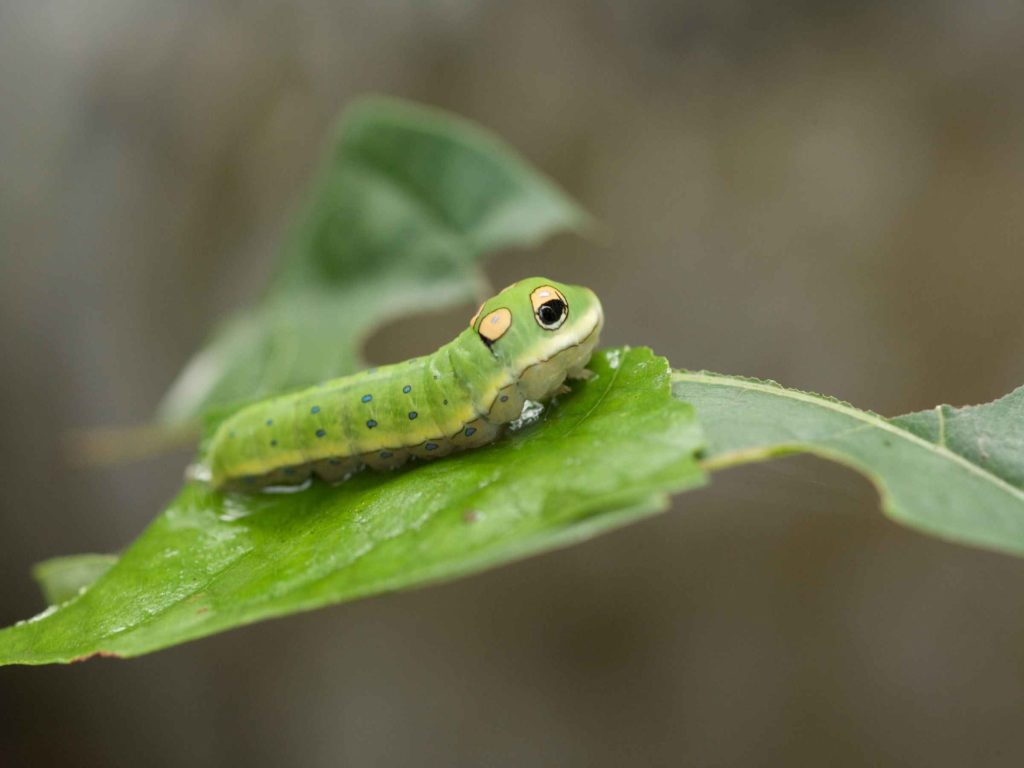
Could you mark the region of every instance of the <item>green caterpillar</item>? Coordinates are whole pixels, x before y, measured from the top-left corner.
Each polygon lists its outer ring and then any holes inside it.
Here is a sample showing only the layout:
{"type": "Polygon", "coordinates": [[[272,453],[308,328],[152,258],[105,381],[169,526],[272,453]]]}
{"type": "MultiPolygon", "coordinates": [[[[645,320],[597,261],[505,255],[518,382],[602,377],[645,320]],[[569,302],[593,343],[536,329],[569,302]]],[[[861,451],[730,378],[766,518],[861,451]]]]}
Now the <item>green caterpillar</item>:
{"type": "Polygon", "coordinates": [[[315,387],[255,403],[226,419],[214,433],[206,459],[208,478],[215,488],[238,490],[301,485],[314,474],[329,482],[339,482],[361,468],[386,469],[396,468],[411,458],[432,459],[495,441],[505,425],[519,417],[526,400],[544,402],[559,392],[566,378],[582,378],[603,326],[603,312],[597,296],[587,288],[565,285],[540,277],[517,282],[483,303],[465,331],[432,354],[326,382],[315,387]]]}

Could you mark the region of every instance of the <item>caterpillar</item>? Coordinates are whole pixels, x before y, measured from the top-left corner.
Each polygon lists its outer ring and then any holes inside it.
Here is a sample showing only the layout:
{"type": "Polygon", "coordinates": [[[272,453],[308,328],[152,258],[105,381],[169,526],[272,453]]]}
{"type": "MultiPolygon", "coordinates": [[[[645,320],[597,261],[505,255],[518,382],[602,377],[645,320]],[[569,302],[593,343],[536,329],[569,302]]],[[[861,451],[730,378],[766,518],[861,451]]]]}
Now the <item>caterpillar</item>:
{"type": "Polygon", "coordinates": [[[562,284],[545,278],[531,278],[514,283],[483,303],[464,331],[432,354],[329,381],[304,390],[278,396],[244,407],[220,424],[210,441],[203,472],[215,488],[226,490],[257,490],[275,486],[302,486],[314,475],[328,482],[340,482],[364,467],[380,470],[397,468],[413,457],[428,460],[491,443],[519,416],[526,401],[546,402],[563,388],[566,378],[583,378],[603,325],[603,311],[597,296],[587,288],[562,284]]]}

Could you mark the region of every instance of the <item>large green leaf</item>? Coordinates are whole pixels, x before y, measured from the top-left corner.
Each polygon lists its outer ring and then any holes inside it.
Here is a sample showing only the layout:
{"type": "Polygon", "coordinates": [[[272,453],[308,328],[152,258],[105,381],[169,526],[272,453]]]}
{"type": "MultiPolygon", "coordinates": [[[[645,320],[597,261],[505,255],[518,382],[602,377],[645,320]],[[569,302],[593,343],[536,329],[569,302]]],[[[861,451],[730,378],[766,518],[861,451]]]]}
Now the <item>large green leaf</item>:
{"type": "Polygon", "coordinates": [[[470,123],[436,110],[388,99],[370,99],[358,103],[347,111],[311,195],[281,254],[280,268],[263,302],[227,322],[187,366],[161,403],[159,414],[164,423],[191,420],[209,408],[262,397],[353,372],[362,366],[359,345],[374,327],[403,314],[478,298],[483,282],[477,266],[481,256],[505,247],[532,245],[554,232],[581,229],[589,223],[585,213],[545,178],[525,164],[500,141],[470,123]]]}
{"type": "Polygon", "coordinates": [[[774,383],[705,373],[676,372],[673,376],[674,396],[693,405],[708,440],[704,468],[717,469],[788,453],[807,451],[848,465],[864,473],[880,491],[884,511],[897,521],[949,540],[1024,556],[1024,387],[991,404],[957,409],[947,406],[890,420],[825,397],[784,388],[774,383]]]}
{"type": "Polygon", "coordinates": [[[365,472],[334,488],[320,483],[294,494],[223,494],[192,483],[92,587],[39,617],[0,631],[0,664],[65,662],[95,654],[136,655],[251,622],[381,592],[451,578],[577,541],[665,508],[666,494],[700,484],[704,479],[695,457],[703,442],[690,406],[672,398],[668,362],[643,349],[600,352],[591,363],[596,375],[559,399],[540,420],[487,447],[387,474],[365,472]]]}

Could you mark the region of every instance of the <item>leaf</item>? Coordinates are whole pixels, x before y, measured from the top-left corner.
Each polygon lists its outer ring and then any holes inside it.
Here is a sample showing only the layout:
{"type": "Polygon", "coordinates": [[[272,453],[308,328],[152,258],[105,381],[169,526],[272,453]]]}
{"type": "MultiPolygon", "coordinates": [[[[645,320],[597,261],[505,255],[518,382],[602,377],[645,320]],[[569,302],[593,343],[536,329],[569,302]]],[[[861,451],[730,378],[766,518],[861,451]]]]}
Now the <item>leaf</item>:
{"type": "Polygon", "coordinates": [[[1024,387],[988,405],[957,409],[947,406],[890,420],[832,399],[784,388],[775,383],[706,373],[677,372],[673,374],[673,394],[694,406],[708,442],[703,467],[713,470],[802,450],[848,465],[862,473],[878,487],[884,511],[896,521],[951,541],[975,545],[1017,555],[1024,555],[1024,387]]]}
{"type": "Polygon", "coordinates": [[[478,263],[483,255],[505,247],[534,245],[555,232],[586,229],[590,219],[576,204],[494,137],[470,123],[437,110],[389,99],[368,99],[355,104],[346,113],[309,200],[282,251],[279,270],[263,302],[225,323],[186,367],[163,400],[158,415],[165,424],[192,420],[211,407],[228,405],[301,387],[363,368],[358,347],[373,328],[401,315],[475,299],[483,292],[478,263]]]}
{"type": "Polygon", "coordinates": [[[37,564],[33,569],[33,577],[39,585],[48,604],[57,605],[70,599],[104,575],[117,561],[117,556],[100,554],[82,554],[72,556],[53,558],[37,564]]]}
{"type": "Polygon", "coordinates": [[[669,494],[704,482],[695,457],[703,441],[690,406],[671,397],[668,362],[644,349],[598,352],[590,365],[597,375],[554,403],[540,420],[484,448],[388,474],[364,472],[335,488],[319,483],[296,494],[223,495],[199,484],[189,484],[163,514],[127,549],[119,561],[83,594],[35,619],[0,631],[0,664],[65,662],[97,654],[133,656],[251,622],[378,593],[453,578],[581,540],[663,509],[669,494]]]}
{"type": "Polygon", "coordinates": [[[1018,489],[1024,488],[1024,386],[991,403],[959,408],[943,405],[930,410],[897,417],[891,422],[928,441],[945,447],[1018,489]]]}

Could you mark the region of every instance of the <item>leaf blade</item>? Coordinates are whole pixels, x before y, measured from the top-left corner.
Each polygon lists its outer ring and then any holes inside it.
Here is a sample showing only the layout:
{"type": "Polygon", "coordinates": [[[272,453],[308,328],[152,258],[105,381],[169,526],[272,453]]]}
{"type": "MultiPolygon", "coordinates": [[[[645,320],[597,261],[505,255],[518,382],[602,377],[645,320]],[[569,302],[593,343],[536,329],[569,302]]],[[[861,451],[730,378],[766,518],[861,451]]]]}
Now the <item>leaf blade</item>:
{"type": "Polygon", "coordinates": [[[705,478],[695,459],[703,440],[691,407],[671,398],[669,364],[646,349],[596,354],[591,366],[598,374],[561,399],[541,421],[486,447],[391,474],[363,473],[337,488],[319,484],[296,495],[225,495],[194,483],[129,547],[115,565],[86,592],[36,621],[0,630],[0,664],[64,662],[99,653],[132,656],[247,623],[386,591],[446,580],[579,541],[664,509],[668,494],[701,484],[705,478]]]}
{"type": "MultiPolygon", "coordinates": [[[[704,466],[713,470],[803,450],[853,467],[874,483],[881,494],[883,510],[896,521],[947,540],[979,546],[1011,554],[1024,555],[1024,491],[985,466],[927,438],[939,435],[936,428],[929,429],[919,416],[891,420],[832,399],[781,387],[775,383],[713,374],[680,371],[673,374],[673,395],[694,405],[707,435],[708,445],[704,466]],[[918,430],[907,429],[909,423],[917,424],[918,430]]],[[[1010,462],[1024,463],[1024,456],[1018,453],[1010,462]]]]}
{"type": "Polygon", "coordinates": [[[207,410],[275,394],[354,372],[363,366],[359,345],[374,327],[405,314],[476,299],[484,282],[478,266],[483,256],[500,248],[531,246],[558,232],[585,232],[592,220],[579,206],[496,137],[465,120],[434,109],[393,99],[371,98],[358,101],[345,113],[306,203],[283,246],[278,269],[263,303],[222,323],[171,386],[157,410],[159,420],[168,425],[193,420],[207,410]]]}

